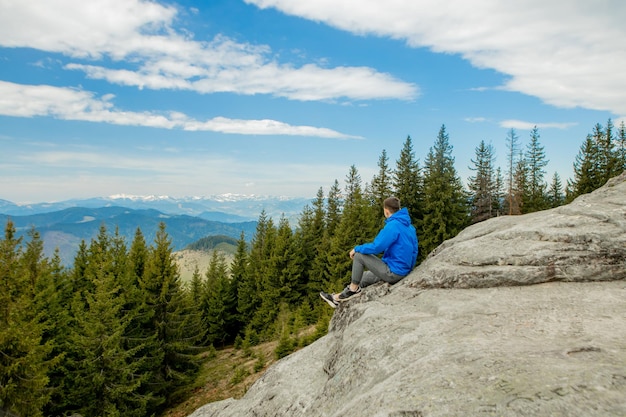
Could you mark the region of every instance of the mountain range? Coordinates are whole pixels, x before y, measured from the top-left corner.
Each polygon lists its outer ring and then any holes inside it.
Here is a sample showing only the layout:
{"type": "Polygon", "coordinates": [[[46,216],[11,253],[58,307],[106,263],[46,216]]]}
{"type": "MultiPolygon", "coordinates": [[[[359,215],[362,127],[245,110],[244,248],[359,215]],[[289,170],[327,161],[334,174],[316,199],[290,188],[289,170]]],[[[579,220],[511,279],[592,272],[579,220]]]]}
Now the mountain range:
{"type": "Polygon", "coordinates": [[[50,258],[58,248],[63,265],[71,265],[81,241],[88,243],[98,235],[101,226],[105,226],[109,234],[119,233],[130,246],[138,227],[142,232],[147,244],[152,244],[160,223],[164,222],[175,252],[204,237],[221,235],[239,239],[242,232],[247,242],[253,237],[259,215],[264,211],[271,218],[284,216],[291,220],[296,219],[309,200],[284,198],[226,195],[212,198],[186,198],[119,196],[95,198],[83,200],[71,200],[55,203],[44,203],[21,205],[0,199],[0,221],[4,226],[10,218],[16,228],[17,236],[26,236],[33,227],[38,231],[44,243],[44,254],[50,258]]]}
{"type": "Polygon", "coordinates": [[[233,193],[201,197],[184,197],[178,198],[167,196],[149,196],[115,195],[107,197],[97,197],[85,199],[73,199],[57,202],[48,202],[28,204],[17,204],[10,201],[0,199],[0,213],[15,216],[20,216],[52,212],[74,207],[97,208],[117,206],[133,209],[153,209],[168,214],[176,214],[194,216],[209,220],[228,222],[236,222],[256,220],[263,210],[270,217],[277,219],[283,214],[290,219],[296,218],[301,212],[304,206],[310,203],[311,199],[296,197],[246,195],[233,193]]]}

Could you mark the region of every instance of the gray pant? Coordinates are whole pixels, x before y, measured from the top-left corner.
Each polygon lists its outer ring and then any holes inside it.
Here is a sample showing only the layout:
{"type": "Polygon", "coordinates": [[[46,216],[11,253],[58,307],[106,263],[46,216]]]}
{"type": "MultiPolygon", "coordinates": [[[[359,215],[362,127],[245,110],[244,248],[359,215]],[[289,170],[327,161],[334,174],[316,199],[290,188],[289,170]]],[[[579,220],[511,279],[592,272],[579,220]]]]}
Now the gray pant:
{"type": "Polygon", "coordinates": [[[366,255],[356,252],[353,259],[351,282],[354,284],[358,285],[362,288],[373,284],[382,280],[390,284],[394,284],[401,280],[404,276],[398,275],[390,271],[389,267],[379,258],[374,255],[366,255]]]}

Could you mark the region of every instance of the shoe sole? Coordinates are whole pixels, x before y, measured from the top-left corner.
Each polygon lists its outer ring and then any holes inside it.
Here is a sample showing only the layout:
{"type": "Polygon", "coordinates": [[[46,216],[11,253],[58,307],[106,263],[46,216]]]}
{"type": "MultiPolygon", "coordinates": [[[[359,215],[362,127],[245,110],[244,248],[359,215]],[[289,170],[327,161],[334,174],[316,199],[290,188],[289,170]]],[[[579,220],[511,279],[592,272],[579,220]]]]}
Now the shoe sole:
{"type": "Polygon", "coordinates": [[[348,297],[344,298],[340,298],[336,301],[339,302],[343,302],[347,301],[356,297],[359,297],[361,295],[361,291],[358,292],[348,297]]]}
{"type": "Polygon", "coordinates": [[[337,304],[336,304],[332,301],[325,297],[324,297],[322,292],[320,292],[320,297],[326,302],[333,308],[337,308],[337,304]]]}

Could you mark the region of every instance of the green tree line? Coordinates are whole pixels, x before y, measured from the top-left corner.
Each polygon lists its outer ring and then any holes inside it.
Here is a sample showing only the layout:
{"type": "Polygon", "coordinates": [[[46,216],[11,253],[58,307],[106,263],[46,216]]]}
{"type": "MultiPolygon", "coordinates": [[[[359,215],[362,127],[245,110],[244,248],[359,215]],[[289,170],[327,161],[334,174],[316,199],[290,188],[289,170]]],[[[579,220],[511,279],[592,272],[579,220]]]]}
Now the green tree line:
{"type": "Polygon", "coordinates": [[[23,416],[51,416],[77,414],[88,416],[155,416],[184,398],[202,363],[204,351],[229,345],[245,348],[270,339],[280,341],[274,355],[281,357],[325,334],[333,311],[318,299],[319,290],[340,290],[350,279],[351,262],[347,254],[355,245],[372,239],[384,222],[381,208],[383,199],[394,194],[410,212],[419,236],[420,260],[445,240],[453,237],[468,225],[502,214],[520,214],[555,207],[596,188],[626,168],[626,134],[623,122],[616,133],[610,119],[605,128],[598,124],[583,143],[574,163],[575,176],[564,186],[556,173],[546,182],[547,161],[538,130],[532,129],[527,147],[521,151],[517,133],[512,129],[507,135],[508,157],[505,172],[495,165],[495,149],[483,141],[477,146],[466,188],[456,170],[453,152],[445,126],[441,127],[422,165],[415,157],[411,136],[406,138],[393,168],[385,149],[378,159],[378,171],[370,181],[364,184],[356,166],[350,167],[342,185],[336,179],[326,193],[320,188],[311,203],[303,209],[296,226],[283,217],[276,221],[262,212],[249,244],[242,233],[231,263],[216,250],[206,271],[195,270],[190,283],[181,283],[170,239],[162,223],[154,241],[147,244],[139,228],[130,245],[116,232],[101,227],[97,238],[81,243],[71,268],[64,268],[57,253],[51,259],[43,256],[43,242],[37,230],[31,230],[26,239],[17,238],[14,225],[8,220],[0,246],[0,414],[23,416]],[[299,330],[314,328],[315,332],[303,333],[299,330]]]}

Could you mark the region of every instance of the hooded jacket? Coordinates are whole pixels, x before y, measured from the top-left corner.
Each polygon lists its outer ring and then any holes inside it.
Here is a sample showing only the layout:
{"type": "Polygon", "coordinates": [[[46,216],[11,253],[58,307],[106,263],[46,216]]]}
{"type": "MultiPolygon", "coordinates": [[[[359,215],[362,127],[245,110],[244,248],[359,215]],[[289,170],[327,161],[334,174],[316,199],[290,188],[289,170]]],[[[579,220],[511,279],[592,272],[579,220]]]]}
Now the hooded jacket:
{"type": "Polygon", "coordinates": [[[405,276],[412,270],[416,263],[418,252],[418,242],[415,228],[413,226],[407,209],[403,208],[393,214],[385,220],[385,225],[375,238],[373,242],[359,245],[354,248],[355,252],[366,254],[378,254],[383,253],[382,260],[394,274],[405,276]]]}

